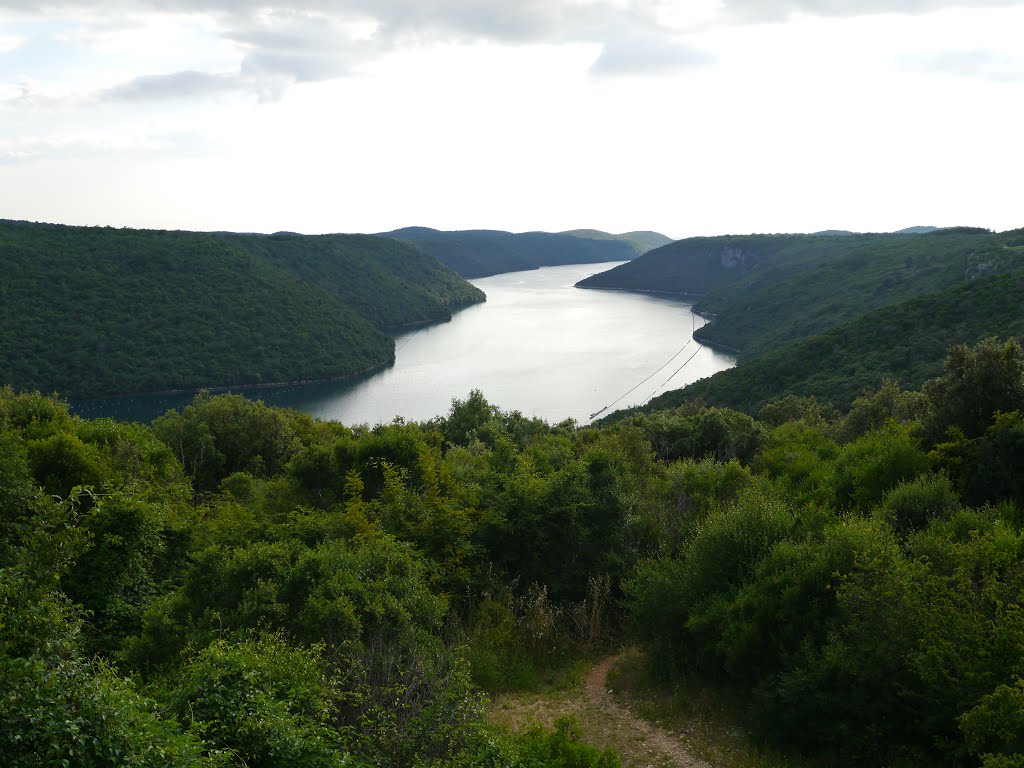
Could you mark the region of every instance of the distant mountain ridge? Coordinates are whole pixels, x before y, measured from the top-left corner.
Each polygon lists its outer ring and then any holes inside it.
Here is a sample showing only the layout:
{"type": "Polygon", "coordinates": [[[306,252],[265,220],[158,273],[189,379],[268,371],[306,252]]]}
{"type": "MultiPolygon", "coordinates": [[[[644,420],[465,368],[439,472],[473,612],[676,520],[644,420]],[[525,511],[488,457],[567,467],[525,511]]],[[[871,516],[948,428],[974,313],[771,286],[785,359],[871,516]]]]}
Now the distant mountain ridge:
{"type": "Polygon", "coordinates": [[[594,230],[577,230],[565,233],[528,232],[519,233],[491,230],[442,231],[425,227],[406,227],[379,235],[404,242],[434,257],[464,278],[479,278],[507,272],[534,269],[545,266],[630,260],[662,241],[671,242],[669,238],[654,232],[638,232],[614,235],[594,230]]]}
{"type": "Polygon", "coordinates": [[[586,239],[603,240],[617,240],[633,245],[638,256],[651,250],[672,243],[672,239],[660,233],[651,231],[636,231],[617,234],[612,234],[592,229],[578,229],[558,233],[586,239]]]}
{"type": "Polygon", "coordinates": [[[390,239],[361,235],[250,235],[122,229],[0,222],[0,373],[0,385],[58,393],[72,399],[105,395],[345,377],[390,364],[394,359],[394,343],[383,330],[446,320],[456,308],[485,300],[484,294],[426,254],[390,239]]]}
{"type": "MultiPolygon", "coordinates": [[[[938,227],[930,226],[914,226],[888,233],[889,234],[927,234],[938,230],[938,227]]],[[[824,230],[813,234],[819,235],[838,236],[844,236],[864,233],[845,230],[824,230]]]]}

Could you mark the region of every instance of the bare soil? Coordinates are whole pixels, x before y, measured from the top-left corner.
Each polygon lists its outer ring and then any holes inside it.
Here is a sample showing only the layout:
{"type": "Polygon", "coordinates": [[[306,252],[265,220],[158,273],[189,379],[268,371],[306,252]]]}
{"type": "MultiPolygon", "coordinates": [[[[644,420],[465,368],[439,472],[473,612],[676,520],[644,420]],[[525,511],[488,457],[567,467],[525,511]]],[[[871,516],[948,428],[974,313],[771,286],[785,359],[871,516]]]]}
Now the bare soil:
{"type": "Polygon", "coordinates": [[[617,751],[625,768],[711,768],[708,763],[694,756],[688,749],[680,735],[653,724],[635,715],[627,705],[616,700],[609,688],[608,675],[619,656],[608,656],[590,670],[582,687],[565,691],[497,697],[492,706],[492,718],[497,722],[517,729],[536,724],[552,727],[555,720],[568,715],[578,718],[588,742],[602,748],[609,747],[617,751]]]}

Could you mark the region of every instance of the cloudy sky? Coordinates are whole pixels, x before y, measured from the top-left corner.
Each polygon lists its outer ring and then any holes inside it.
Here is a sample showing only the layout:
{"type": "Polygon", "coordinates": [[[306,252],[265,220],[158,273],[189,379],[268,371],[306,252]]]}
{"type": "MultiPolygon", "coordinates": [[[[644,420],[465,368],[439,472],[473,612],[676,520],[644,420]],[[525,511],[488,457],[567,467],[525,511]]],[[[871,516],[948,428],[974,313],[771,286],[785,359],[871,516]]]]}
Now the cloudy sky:
{"type": "Polygon", "coordinates": [[[79,224],[249,231],[374,232],[415,224],[443,228],[659,230],[673,237],[732,232],[812,231],[829,228],[881,231],[922,224],[1016,228],[1024,219],[1024,0],[285,0],[271,4],[232,0],[0,0],[0,217],[79,224]]]}

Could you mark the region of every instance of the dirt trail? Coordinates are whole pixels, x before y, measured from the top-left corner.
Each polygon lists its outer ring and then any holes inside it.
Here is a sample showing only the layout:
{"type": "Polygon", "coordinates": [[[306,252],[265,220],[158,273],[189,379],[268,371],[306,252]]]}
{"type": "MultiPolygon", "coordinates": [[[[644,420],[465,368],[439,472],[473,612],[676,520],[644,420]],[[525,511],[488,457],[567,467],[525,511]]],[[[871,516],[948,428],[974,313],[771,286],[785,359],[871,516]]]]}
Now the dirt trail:
{"type": "Polygon", "coordinates": [[[496,699],[491,713],[496,721],[516,727],[539,723],[550,727],[557,718],[571,714],[578,718],[589,742],[598,746],[615,748],[627,768],[710,768],[709,764],[690,754],[678,736],[636,716],[626,706],[615,701],[608,688],[608,673],[619,657],[611,656],[603,660],[589,672],[582,690],[540,695],[496,699]]]}

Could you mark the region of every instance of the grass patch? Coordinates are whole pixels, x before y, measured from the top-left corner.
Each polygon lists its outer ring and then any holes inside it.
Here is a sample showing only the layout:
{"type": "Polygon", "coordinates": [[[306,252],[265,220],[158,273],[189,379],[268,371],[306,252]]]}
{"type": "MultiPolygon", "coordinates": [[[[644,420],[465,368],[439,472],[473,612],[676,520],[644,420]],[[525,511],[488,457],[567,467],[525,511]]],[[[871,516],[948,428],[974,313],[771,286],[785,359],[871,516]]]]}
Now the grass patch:
{"type": "Polygon", "coordinates": [[[643,719],[656,724],[679,738],[691,752],[717,768],[812,768],[813,764],[804,759],[782,754],[759,744],[745,728],[746,701],[737,692],[684,683],[670,688],[651,677],[647,659],[640,650],[633,649],[624,653],[609,675],[608,683],[617,700],[643,719]]]}

